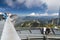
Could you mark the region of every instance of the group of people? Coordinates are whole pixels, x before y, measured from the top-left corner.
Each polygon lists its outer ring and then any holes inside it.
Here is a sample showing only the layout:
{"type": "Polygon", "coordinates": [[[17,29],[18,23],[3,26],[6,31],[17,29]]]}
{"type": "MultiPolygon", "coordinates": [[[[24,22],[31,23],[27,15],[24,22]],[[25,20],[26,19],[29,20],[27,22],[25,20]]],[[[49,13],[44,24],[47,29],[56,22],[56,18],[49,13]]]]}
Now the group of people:
{"type": "Polygon", "coordinates": [[[51,32],[49,27],[45,28],[47,27],[43,27],[41,30],[41,33],[47,35],[51,33],[49,32],[51,32]]]}

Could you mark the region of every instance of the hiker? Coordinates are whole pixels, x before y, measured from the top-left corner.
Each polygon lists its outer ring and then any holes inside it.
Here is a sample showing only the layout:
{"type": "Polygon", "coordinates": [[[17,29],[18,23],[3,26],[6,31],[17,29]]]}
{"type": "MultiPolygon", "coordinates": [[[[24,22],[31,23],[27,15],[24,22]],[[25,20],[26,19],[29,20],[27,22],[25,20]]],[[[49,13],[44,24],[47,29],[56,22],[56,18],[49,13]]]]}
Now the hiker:
{"type": "Polygon", "coordinates": [[[48,26],[46,29],[46,34],[48,35],[50,32],[50,28],[48,26]]]}
{"type": "Polygon", "coordinates": [[[41,34],[44,34],[43,30],[44,30],[42,26],[41,30],[41,34]]]}
{"type": "Polygon", "coordinates": [[[43,33],[46,34],[46,27],[43,28],[43,33]]]}

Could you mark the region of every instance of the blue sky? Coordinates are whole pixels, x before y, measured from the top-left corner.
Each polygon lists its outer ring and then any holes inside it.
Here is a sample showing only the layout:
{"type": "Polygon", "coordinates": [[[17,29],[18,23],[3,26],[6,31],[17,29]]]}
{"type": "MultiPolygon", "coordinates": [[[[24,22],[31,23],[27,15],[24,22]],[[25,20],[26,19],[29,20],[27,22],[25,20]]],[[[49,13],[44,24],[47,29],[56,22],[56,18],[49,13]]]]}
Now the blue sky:
{"type": "Polygon", "coordinates": [[[59,12],[60,0],[0,0],[0,12],[8,12],[18,14],[24,15],[23,14],[25,15],[30,14],[34,14],[32,13],[36,14],[39,13],[37,14],[42,14],[46,13],[51,14],[55,13],[55,14],[59,12]]]}

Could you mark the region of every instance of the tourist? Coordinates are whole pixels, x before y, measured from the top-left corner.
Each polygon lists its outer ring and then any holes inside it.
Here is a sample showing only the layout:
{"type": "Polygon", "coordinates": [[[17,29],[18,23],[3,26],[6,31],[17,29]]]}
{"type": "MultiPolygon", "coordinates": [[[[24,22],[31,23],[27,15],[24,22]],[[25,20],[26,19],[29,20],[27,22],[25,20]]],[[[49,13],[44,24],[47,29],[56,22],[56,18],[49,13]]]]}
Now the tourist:
{"type": "Polygon", "coordinates": [[[50,34],[50,27],[47,27],[46,29],[46,33],[47,35],[50,34]]]}

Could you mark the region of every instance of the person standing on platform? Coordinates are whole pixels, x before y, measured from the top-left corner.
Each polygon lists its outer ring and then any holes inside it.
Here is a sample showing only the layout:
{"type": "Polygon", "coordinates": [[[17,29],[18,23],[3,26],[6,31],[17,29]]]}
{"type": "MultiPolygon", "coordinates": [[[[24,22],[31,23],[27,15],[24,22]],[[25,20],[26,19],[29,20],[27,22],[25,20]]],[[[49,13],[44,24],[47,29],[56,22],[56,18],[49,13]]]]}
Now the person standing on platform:
{"type": "Polygon", "coordinates": [[[46,29],[46,33],[47,35],[50,34],[50,27],[47,27],[46,29]]]}
{"type": "Polygon", "coordinates": [[[44,27],[43,29],[43,33],[45,36],[46,32],[46,27],[44,27]]]}

